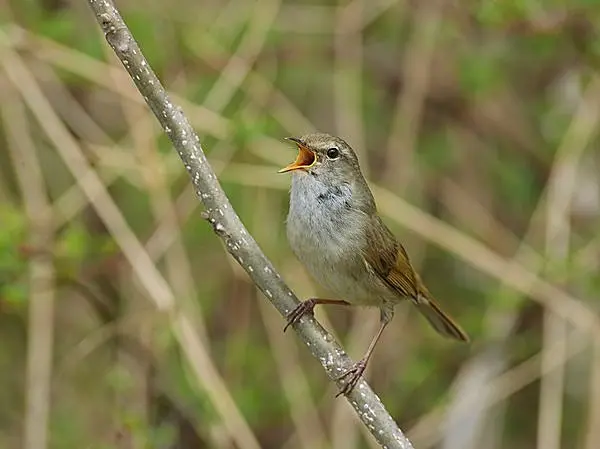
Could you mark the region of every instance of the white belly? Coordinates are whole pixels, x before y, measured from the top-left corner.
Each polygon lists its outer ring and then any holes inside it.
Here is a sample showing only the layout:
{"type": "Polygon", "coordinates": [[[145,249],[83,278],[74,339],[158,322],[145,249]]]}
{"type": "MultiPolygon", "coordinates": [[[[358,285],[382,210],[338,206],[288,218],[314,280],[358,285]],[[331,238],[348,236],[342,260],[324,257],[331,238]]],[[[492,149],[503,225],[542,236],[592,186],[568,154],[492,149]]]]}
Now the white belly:
{"type": "Polygon", "coordinates": [[[290,200],[290,209],[287,221],[287,235],[291,248],[313,278],[334,295],[333,299],[343,299],[356,304],[379,306],[383,300],[380,282],[366,265],[362,256],[364,242],[363,229],[368,217],[361,211],[351,206],[351,187],[346,185],[332,193],[304,174],[294,175],[290,200]]]}

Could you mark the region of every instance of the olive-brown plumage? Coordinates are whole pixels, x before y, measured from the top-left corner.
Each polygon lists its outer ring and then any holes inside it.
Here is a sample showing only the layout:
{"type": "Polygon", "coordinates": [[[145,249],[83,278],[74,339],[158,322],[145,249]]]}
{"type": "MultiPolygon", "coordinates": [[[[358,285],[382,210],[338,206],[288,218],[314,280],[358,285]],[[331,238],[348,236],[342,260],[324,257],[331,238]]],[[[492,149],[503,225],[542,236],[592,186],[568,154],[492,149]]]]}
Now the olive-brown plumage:
{"type": "Polygon", "coordinates": [[[444,313],[411,265],[408,255],[404,247],[396,239],[379,217],[375,214],[372,218],[372,224],[367,229],[367,243],[364,255],[365,259],[388,285],[403,298],[410,298],[436,331],[445,336],[464,341],[470,340],[467,335],[449,316],[444,313]]]}
{"type": "Polygon", "coordinates": [[[295,161],[280,171],[292,173],[292,185],[290,193],[290,208],[287,221],[287,236],[293,251],[315,280],[336,295],[338,299],[313,298],[303,302],[288,316],[288,327],[319,304],[377,306],[381,312],[381,326],[362,359],[342,376],[346,381],[340,394],[351,391],[360,378],[382,332],[393,316],[394,306],[402,300],[411,300],[435,330],[445,336],[467,342],[469,337],[438,305],[412,266],[408,254],[377,214],[374,198],[360,170],[356,154],[344,140],[327,134],[317,133],[291,139],[298,147],[299,152],[295,161]]]}

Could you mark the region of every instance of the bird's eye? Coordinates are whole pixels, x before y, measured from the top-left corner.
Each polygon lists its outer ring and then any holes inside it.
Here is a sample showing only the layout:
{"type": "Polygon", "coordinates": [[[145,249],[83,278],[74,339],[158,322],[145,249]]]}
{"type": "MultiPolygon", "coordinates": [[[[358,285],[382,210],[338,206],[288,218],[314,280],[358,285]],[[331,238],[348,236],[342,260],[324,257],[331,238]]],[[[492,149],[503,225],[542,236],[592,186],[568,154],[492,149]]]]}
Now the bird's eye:
{"type": "Polygon", "coordinates": [[[327,150],[327,157],[330,159],[335,159],[339,157],[339,152],[338,148],[332,147],[327,150]]]}

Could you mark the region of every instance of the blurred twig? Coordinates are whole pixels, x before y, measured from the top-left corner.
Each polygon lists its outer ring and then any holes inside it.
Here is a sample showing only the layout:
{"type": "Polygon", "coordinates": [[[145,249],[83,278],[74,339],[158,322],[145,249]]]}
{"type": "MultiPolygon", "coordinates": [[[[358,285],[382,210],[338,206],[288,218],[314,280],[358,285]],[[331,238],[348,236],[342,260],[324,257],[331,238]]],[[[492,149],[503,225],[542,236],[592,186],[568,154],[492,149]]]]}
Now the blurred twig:
{"type": "MultiPolygon", "coordinates": [[[[86,360],[92,353],[106,344],[118,339],[119,346],[132,358],[140,363],[149,365],[152,371],[156,370],[159,365],[158,355],[152,351],[153,347],[147,347],[137,339],[124,334],[123,329],[133,328],[158,318],[153,309],[142,313],[130,314],[126,316],[115,317],[115,310],[108,304],[110,299],[104,298],[84,283],[73,279],[59,279],[59,285],[72,288],[87,301],[99,319],[102,325],[87,335],[70,349],[58,362],[55,376],[56,382],[60,382],[61,378],[86,360]]],[[[196,438],[210,439],[205,423],[198,419],[194,421],[195,415],[182,401],[171,384],[157,379],[152,379],[151,384],[152,389],[160,389],[160,392],[153,392],[157,403],[156,407],[162,407],[168,409],[172,417],[176,417],[180,425],[188,426],[195,434],[196,438]]]]}
{"type": "MultiPolygon", "coordinates": [[[[282,12],[280,18],[276,24],[276,28],[290,32],[295,32],[304,34],[309,33],[336,33],[335,29],[332,30],[331,24],[335,21],[335,17],[340,13],[340,6],[318,5],[294,3],[282,5],[282,12]]],[[[358,19],[354,24],[356,30],[365,28],[386,12],[393,6],[398,3],[398,0],[369,1],[369,7],[365,9],[358,19]]],[[[356,2],[350,2],[342,7],[348,9],[354,8],[356,2]]]]}
{"type": "Polygon", "coordinates": [[[590,379],[589,383],[590,387],[588,415],[587,420],[585,440],[585,449],[595,449],[600,447],[600,341],[594,341],[592,348],[590,374],[590,379]]]}
{"type": "MultiPolygon", "coordinates": [[[[157,146],[154,132],[155,122],[147,115],[144,106],[123,101],[122,107],[128,122],[137,156],[137,164],[148,194],[149,200],[155,223],[164,223],[166,230],[174,238],[161,257],[151,257],[156,263],[163,259],[167,279],[177,297],[181,312],[185,314],[193,324],[205,346],[210,344],[202,310],[194,300],[198,296],[190,261],[186,252],[177,217],[175,205],[171,197],[168,181],[168,173],[163,164],[157,146]]],[[[184,415],[178,416],[171,400],[156,391],[157,387],[152,380],[155,366],[146,359],[138,359],[135,360],[138,371],[141,365],[146,365],[145,378],[139,379],[146,381],[146,394],[141,394],[141,399],[146,399],[146,420],[155,427],[160,427],[171,421],[178,429],[183,423],[184,415]],[[164,412],[158,413],[161,401],[164,412]]],[[[129,270],[123,270],[124,284],[129,286],[130,293],[125,295],[129,299],[126,304],[132,309],[130,313],[137,314],[140,305],[131,299],[141,296],[135,295],[136,287],[129,270]]],[[[157,328],[152,320],[140,322],[135,334],[140,341],[151,340],[157,328]]],[[[176,445],[184,445],[181,433],[177,438],[176,445]]],[[[234,439],[230,435],[228,443],[234,439]]],[[[132,407],[129,401],[125,406],[132,407]]],[[[129,358],[122,357],[126,363],[129,358]]],[[[140,388],[136,381],[136,389],[140,388]]]]}
{"type": "Polygon", "coordinates": [[[390,187],[396,187],[400,183],[400,191],[414,179],[414,173],[413,153],[420,131],[422,114],[429,85],[429,75],[432,70],[431,64],[434,56],[436,46],[438,30],[441,26],[441,21],[446,0],[427,0],[418,3],[413,10],[412,34],[407,44],[407,48],[401,65],[402,69],[402,88],[397,98],[395,112],[392,119],[392,125],[386,149],[386,168],[383,174],[384,182],[390,187]]]}
{"type": "MultiPolygon", "coordinates": [[[[289,132],[296,134],[302,134],[315,129],[315,126],[309,120],[292,102],[284,93],[277,89],[275,85],[267,78],[257,71],[252,69],[250,62],[242,58],[236,54],[229,55],[229,64],[234,65],[247,74],[246,75],[245,83],[240,84],[240,89],[245,89],[248,97],[255,101],[257,96],[262,96],[262,92],[268,92],[272,97],[270,100],[269,111],[276,120],[289,132]]],[[[214,36],[205,33],[201,42],[191,44],[191,49],[197,57],[202,59],[211,67],[216,70],[220,69],[220,65],[212,58],[206,54],[205,47],[209,47],[216,50],[221,53],[226,54],[226,49],[215,40],[214,36]]]]}
{"type": "Polygon", "coordinates": [[[28,337],[27,360],[25,423],[23,443],[23,449],[45,449],[48,445],[49,414],[51,399],[51,378],[53,367],[55,275],[54,262],[51,247],[53,242],[52,209],[48,200],[46,187],[42,171],[32,138],[25,109],[15,93],[11,91],[1,104],[1,113],[16,174],[30,228],[29,243],[34,250],[29,267],[28,337]]]}
{"type": "Polygon", "coordinates": [[[74,96],[72,92],[59,77],[54,69],[47,62],[32,60],[30,63],[37,78],[43,83],[44,91],[60,116],[75,135],[87,142],[106,145],[114,145],[114,141],[95,120],[74,96]]]}
{"type": "MultiPolygon", "coordinates": [[[[129,88],[111,81],[113,75],[126,81],[126,78],[120,70],[81,52],[60,44],[50,39],[32,33],[16,25],[12,25],[6,28],[5,44],[16,48],[30,51],[38,58],[70,72],[77,74],[126,98],[137,103],[143,104],[143,99],[129,88]]],[[[182,105],[191,117],[195,126],[207,133],[218,138],[224,138],[229,132],[228,121],[221,116],[202,106],[193,103],[175,94],[171,94],[176,102],[182,105]]]]}
{"type": "MultiPolygon", "coordinates": [[[[596,131],[600,114],[597,102],[600,91],[600,79],[595,78],[585,94],[586,98],[580,99],[580,106],[558,150],[555,162],[548,185],[546,223],[546,251],[549,262],[550,273],[555,275],[566,271],[571,237],[570,215],[571,203],[576,186],[579,161],[594,135],[596,131]]],[[[538,422],[537,449],[561,449],[561,438],[565,369],[564,365],[560,365],[557,369],[541,378],[538,422]]],[[[552,311],[546,310],[544,314],[544,324],[542,354],[542,368],[567,352],[567,323],[561,318],[554,315],[552,311]]],[[[563,282],[559,275],[558,282],[563,282]]]]}
{"type": "MultiPolygon", "coordinates": [[[[269,344],[273,353],[281,384],[287,400],[292,421],[296,428],[295,437],[293,441],[297,441],[296,447],[308,449],[330,446],[317,406],[311,395],[309,382],[300,362],[296,345],[291,339],[281,338],[281,322],[271,308],[264,301],[260,301],[259,308],[269,344]]],[[[261,237],[267,237],[272,231],[264,226],[264,221],[278,220],[278,215],[275,209],[269,207],[269,195],[273,193],[262,190],[258,190],[253,225],[257,239],[262,240],[261,237]]],[[[266,248],[267,251],[274,248],[266,248]]]]}
{"type": "MultiPolygon", "coordinates": [[[[281,0],[258,0],[253,9],[253,13],[249,21],[249,25],[235,54],[232,55],[225,66],[221,71],[219,77],[213,86],[205,100],[205,108],[222,111],[229,103],[250,72],[251,68],[266,42],[268,34],[279,10],[281,0]]],[[[236,7],[239,8],[239,2],[235,2],[236,7]]]]}
{"type": "MultiPolygon", "coordinates": [[[[133,79],[136,85],[168,135],[183,161],[200,198],[206,207],[206,216],[216,232],[223,240],[227,249],[238,261],[261,290],[282,314],[288,313],[299,302],[276,274],[271,264],[262,253],[237,216],[220,186],[201,149],[198,138],[190,124],[179,108],[172,103],[145,59],[115,7],[104,1],[90,0],[89,4],[104,32],[109,43],[133,79]]],[[[408,448],[412,447],[387,412],[377,397],[363,380],[348,397],[375,438],[383,445],[389,448],[408,448]]],[[[311,318],[303,320],[294,327],[302,338],[310,344],[309,349],[321,362],[331,377],[350,366],[351,362],[341,349],[315,320],[311,318]]],[[[175,317],[173,324],[179,324],[186,337],[180,343],[190,344],[189,339],[195,340],[188,322],[183,323],[183,316],[175,317]]],[[[174,304],[173,297],[165,297],[157,304],[172,312],[174,304]]],[[[236,441],[244,443],[244,437],[235,434],[236,441]]]]}
{"type": "MultiPolygon", "coordinates": [[[[555,217],[562,217],[567,212],[567,208],[574,184],[558,187],[555,180],[566,170],[569,177],[569,182],[573,181],[573,164],[579,159],[591,140],[596,128],[598,117],[597,99],[600,94],[600,81],[595,79],[582,96],[577,110],[558,150],[552,174],[534,212],[531,216],[529,228],[518,249],[512,263],[526,266],[533,272],[544,271],[544,260],[542,256],[534,252],[528,244],[535,233],[538,216],[550,208],[555,217]]],[[[484,362],[493,355],[498,361],[502,354],[502,346],[512,331],[517,319],[517,310],[507,311],[500,306],[489,309],[486,315],[488,337],[493,344],[488,349],[477,354],[468,366],[477,364],[477,358],[484,362]]],[[[544,348],[542,357],[544,366],[540,368],[540,372],[549,372],[553,369],[562,369],[563,365],[570,359],[563,341],[560,338],[558,342],[547,342],[544,348]]],[[[488,387],[477,396],[478,407],[475,411],[469,407],[470,412],[479,417],[487,408],[482,398],[492,393],[488,387]]],[[[492,377],[501,367],[488,362],[480,365],[488,370],[488,377],[492,377]]],[[[427,417],[419,423],[418,428],[437,429],[427,417]]],[[[457,390],[455,403],[464,403],[464,394],[457,390]]],[[[462,377],[472,372],[466,369],[463,375],[459,375],[458,381],[464,382],[462,377]]],[[[460,422],[461,418],[450,414],[450,419],[460,422]]],[[[565,218],[554,218],[560,225],[565,218]]],[[[580,351],[584,342],[579,342],[578,349],[572,351],[580,351]]],[[[503,286],[497,295],[504,296],[503,286]]],[[[463,424],[460,424],[461,433],[464,433],[463,424]]],[[[546,435],[552,436],[552,432],[547,431],[546,435]]],[[[489,379],[483,384],[490,385],[489,379]]],[[[545,313],[555,313],[548,309],[545,313]]],[[[430,444],[434,444],[434,440],[430,440],[430,444]]],[[[541,357],[537,355],[535,360],[541,357]]],[[[533,362],[534,358],[529,359],[533,362]]]]}
{"type": "Polygon", "coordinates": [[[21,60],[8,46],[5,35],[0,31],[0,43],[3,53],[2,63],[7,76],[20,93],[43,129],[74,176],[78,184],[121,249],[136,276],[155,304],[158,310],[170,318],[173,331],[200,385],[204,386],[207,394],[221,415],[230,435],[241,448],[258,449],[259,445],[252,431],[237,407],[210,356],[206,347],[200,339],[188,317],[177,311],[173,292],[131,229],[100,179],[85,158],[79,146],[58,118],[36,81],[21,60]]]}
{"type": "Polygon", "coordinates": [[[516,264],[489,249],[482,244],[463,233],[445,224],[395,196],[390,192],[380,188],[374,188],[373,191],[384,214],[443,248],[469,263],[479,270],[495,277],[514,289],[530,296],[559,315],[567,319],[577,326],[592,333],[596,338],[600,338],[600,321],[586,304],[539,277],[527,267],[520,264],[516,264]]]}
{"type": "Polygon", "coordinates": [[[333,85],[337,134],[345,136],[359,155],[362,161],[362,170],[368,177],[369,167],[366,151],[366,142],[363,123],[362,81],[363,73],[363,35],[360,25],[363,12],[368,8],[364,0],[354,0],[346,7],[340,7],[336,18],[334,40],[334,62],[333,85]]]}
{"type": "MultiPolygon", "coordinates": [[[[539,353],[529,358],[523,362],[498,376],[492,380],[487,382],[485,391],[480,391],[478,395],[470,396],[464,407],[471,409],[476,406],[478,411],[483,411],[490,408],[509,397],[538,379],[547,373],[566,363],[585,349],[589,341],[586,334],[580,331],[573,331],[568,339],[573,342],[568,348],[567,352],[556,358],[542,368],[541,363],[541,357],[539,353]]],[[[443,423],[444,415],[442,408],[438,408],[429,413],[423,418],[409,432],[410,437],[418,442],[420,448],[431,448],[440,440],[440,429],[436,429],[443,423]]]]}

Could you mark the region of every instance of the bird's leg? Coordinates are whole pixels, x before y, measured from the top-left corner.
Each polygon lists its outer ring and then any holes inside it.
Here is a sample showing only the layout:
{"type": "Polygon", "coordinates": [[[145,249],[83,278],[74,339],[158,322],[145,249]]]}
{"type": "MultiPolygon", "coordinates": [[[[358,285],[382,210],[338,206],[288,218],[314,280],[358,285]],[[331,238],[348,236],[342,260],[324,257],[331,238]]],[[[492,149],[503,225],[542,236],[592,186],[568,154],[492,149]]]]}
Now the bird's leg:
{"type": "Polygon", "coordinates": [[[340,376],[335,379],[337,380],[346,379],[346,382],[336,396],[337,397],[343,394],[346,395],[352,391],[360,379],[364,372],[375,347],[383,332],[388,323],[382,321],[380,327],[376,335],[371,342],[363,358],[356,363],[340,376]]]}
{"type": "Polygon", "coordinates": [[[313,314],[314,307],[319,304],[328,305],[339,305],[348,306],[352,304],[344,300],[329,299],[315,298],[311,298],[301,302],[287,315],[287,323],[284,329],[284,333],[288,327],[296,322],[298,322],[301,317],[306,314],[313,314]]]}
{"type": "Polygon", "coordinates": [[[384,306],[381,310],[381,318],[379,330],[371,342],[363,358],[356,363],[345,372],[334,380],[338,381],[346,378],[346,382],[336,396],[337,397],[343,394],[346,395],[352,391],[360,379],[364,372],[375,347],[387,325],[393,316],[393,306],[389,308],[384,306]]]}

